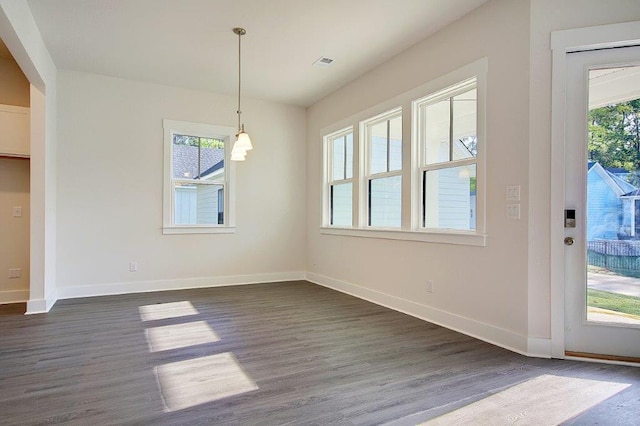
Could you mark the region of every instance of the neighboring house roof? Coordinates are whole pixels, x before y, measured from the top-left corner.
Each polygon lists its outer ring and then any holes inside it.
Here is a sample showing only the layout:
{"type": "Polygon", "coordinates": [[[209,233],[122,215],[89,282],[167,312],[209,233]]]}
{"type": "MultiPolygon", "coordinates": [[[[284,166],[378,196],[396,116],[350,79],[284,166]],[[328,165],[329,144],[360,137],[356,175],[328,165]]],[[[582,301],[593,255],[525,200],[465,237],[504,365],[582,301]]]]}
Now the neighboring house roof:
{"type": "Polygon", "coordinates": [[[627,192],[636,191],[639,189],[630,183],[625,179],[617,175],[613,174],[613,178],[620,187],[623,190],[627,192]]]}
{"type": "Polygon", "coordinates": [[[588,173],[594,172],[601,176],[601,177],[608,185],[614,192],[618,196],[624,196],[634,191],[638,191],[638,188],[628,182],[624,179],[604,168],[597,162],[588,162],[587,167],[588,173]]]}
{"type": "Polygon", "coordinates": [[[454,140],[453,146],[455,151],[456,151],[457,156],[456,154],[457,159],[465,158],[469,158],[473,157],[473,155],[469,150],[465,144],[460,140],[454,140]]]}
{"type": "MultiPolygon", "coordinates": [[[[199,178],[198,173],[198,147],[194,146],[173,144],[173,178],[199,178]]],[[[200,150],[201,174],[203,178],[217,170],[224,168],[224,149],[214,148],[203,148],[200,150]]]]}
{"type": "MultiPolygon", "coordinates": [[[[213,166],[206,170],[201,172],[202,178],[206,178],[211,174],[216,171],[221,169],[224,168],[224,158],[217,163],[213,165],[213,166]]],[[[224,155],[224,154],[225,153],[221,154],[224,155]]]]}
{"type": "Polygon", "coordinates": [[[619,175],[623,174],[624,175],[629,174],[629,171],[623,168],[614,168],[610,167],[605,169],[607,170],[607,171],[614,174],[619,175]]]}

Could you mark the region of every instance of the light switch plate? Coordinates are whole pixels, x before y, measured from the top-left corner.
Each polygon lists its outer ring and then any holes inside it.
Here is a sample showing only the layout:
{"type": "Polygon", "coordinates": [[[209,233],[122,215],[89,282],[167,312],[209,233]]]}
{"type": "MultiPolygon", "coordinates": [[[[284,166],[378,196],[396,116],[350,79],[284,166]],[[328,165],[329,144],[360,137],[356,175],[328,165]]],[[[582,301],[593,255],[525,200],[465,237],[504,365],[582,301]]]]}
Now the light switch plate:
{"type": "Polygon", "coordinates": [[[520,201],[520,187],[521,186],[517,185],[506,186],[506,200],[507,202],[511,202],[520,201]]]}
{"type": "Polygon", "coordinates": [[[520,204],[508,204],[506,207],[506,214],[508,219],[520,219],[520,204]]]}
{"type": "Polygon", "coordinates": [[[19,218],[17,217],[22,217],[22,207],[20,206],[14,206],[13,209],[13,217],[19,218]]]}

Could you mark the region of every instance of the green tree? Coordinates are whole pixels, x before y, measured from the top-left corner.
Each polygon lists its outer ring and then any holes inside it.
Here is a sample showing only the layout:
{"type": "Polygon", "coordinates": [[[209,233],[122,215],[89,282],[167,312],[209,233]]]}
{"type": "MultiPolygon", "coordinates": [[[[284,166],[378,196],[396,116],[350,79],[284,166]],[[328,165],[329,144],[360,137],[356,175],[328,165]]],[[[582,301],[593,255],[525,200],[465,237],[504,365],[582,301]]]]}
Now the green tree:
{"type": "Polygon", "coordinates": [[[477,188],[477,179],[475,176],[470,178],[470,192],[472,193],[476,192],[477,188]]]}
{"type": "Polygon", "coordinates": [[[202,148],[215,148],[224,149],[224,140],[215,138],[207,138],[185,135],[174,135],[174,144],[179,145],[195,146],[195,147],[199,146],[202,148]]]}
{"type": "Polygon", "coordinates": [[[588,122],[589,138],[588,143],[589,159],[600,163],[604,168],[623,168],[630,172],[630,182],[636,185],[640,184],[640,176],[638,172],[640,168],[640,98],[626,102],[593,109],[589,112],[588,122]]]}

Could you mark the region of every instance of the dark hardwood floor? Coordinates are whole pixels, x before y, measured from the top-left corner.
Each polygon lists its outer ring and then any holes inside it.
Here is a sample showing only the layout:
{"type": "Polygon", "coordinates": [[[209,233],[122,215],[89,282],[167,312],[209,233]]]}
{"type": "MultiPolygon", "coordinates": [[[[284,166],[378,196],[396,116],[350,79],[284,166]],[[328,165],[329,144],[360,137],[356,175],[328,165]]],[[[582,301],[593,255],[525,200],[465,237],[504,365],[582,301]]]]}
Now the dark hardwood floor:
{"type": "Polygon", "coordinates": [[[48,315],[0,316],[0,425],[76,424],[81,425],[131,424],[168,425],[229,424],[247,425],[306,424],[418,424],[543,374],[623,382],[631,386],[589,410],[567,420],[566,424],[640,424],[640,368],[591,363],[528,358],[391,310],[306,282],[293,282],[103,297],[59,301],[48,315]]]}
{"type": "Polygon", "coordinates": [[[9,304],[0,304],[0,316],[9,316],[24,315],[26,311],[26,303],[11,303],[9,304]]]}

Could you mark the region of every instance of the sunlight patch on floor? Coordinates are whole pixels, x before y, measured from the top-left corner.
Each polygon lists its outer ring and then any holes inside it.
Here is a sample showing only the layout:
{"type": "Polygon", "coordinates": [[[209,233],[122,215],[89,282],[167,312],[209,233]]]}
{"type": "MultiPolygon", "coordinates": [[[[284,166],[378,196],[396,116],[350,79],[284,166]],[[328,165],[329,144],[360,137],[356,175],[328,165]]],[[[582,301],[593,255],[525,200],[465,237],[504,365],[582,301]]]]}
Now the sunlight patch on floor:
{"type": "Polygon", "coordinates": [[[219,336],[215,332],[205,321],[197,321],[186,323],[155,327],[146,329],[145,332],[149,347],[149,352],[157,352],[216,342],[220,340],[219,336]]]}
{"type": "Polygon", "coordinates": [[[421,425],[507,425],[515,423],[525,425],[555,425],[577,416],[630,386],[629,384],[550,375],[543,375],[517,385],[469,405],[424,423],[421,425]]]}
{"type": "Polygon", "coordinates": [[[177,302],[165,303],[141,306],[139,307],[139,311],[142,321],[149,321],[181,317],[195,315],[199,313],[193,305],[188,301],[177,302]]]}
{"type": "Polygon", "coordinates": [[[176,411],[221,399],[230,396],[237,395],[259,389],[257,385],[244,371],[233,354],[229,352],[161,365],[155,368],[155,372],[164,402],[166,412],[176,411]]]}

